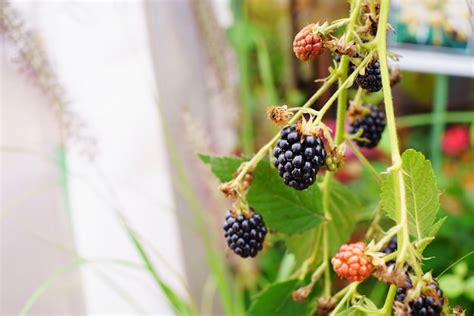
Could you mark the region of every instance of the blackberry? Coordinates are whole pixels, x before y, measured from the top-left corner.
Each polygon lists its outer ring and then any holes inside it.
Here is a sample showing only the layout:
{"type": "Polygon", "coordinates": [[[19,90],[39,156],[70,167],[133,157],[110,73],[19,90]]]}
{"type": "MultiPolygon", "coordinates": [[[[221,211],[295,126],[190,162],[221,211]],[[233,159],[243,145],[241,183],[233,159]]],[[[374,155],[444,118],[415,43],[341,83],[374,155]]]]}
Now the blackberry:
{"type": "Polygon", "coordinates": [[[241,214],[236,217],[235,218],[230,210],[226,215],[226,219],[223,225],[224,232],[224,236],[230,249],[236,254],[244,258],[251,257],[255,257],[262,248],[267,231],[265,224],[261,215],[257,213],[250,207],[250,217],[248,218],[241,214]]]}
{"type": "MultiPolygon", "coordinates": [[[[397,237],[395,236],[391,238],[387,245],[386,245],[379,251],[386,254],[390,254],[396,251],[397,249],[397,237]]],[[[395,259],[394,259],[387,262],[386,263],[387,266],[390,266],[394,264],[395,263],[395,259]]]]}
{"type": "Polygon", "coordinates": [[[293,43],[293,50],[297,58],[304,61],[307,61],[314,58],[319,55],[323,52],[323,40],[318,34],[313,32],[315,24],[309,24],[299,31],[295,37],[293,43]]]}
{"type": "Polygon", "coordinates": [[[273,151],[274,157],[274,164],[283,180],[285,184],[298,190],[304,190],[316,181],[316,175],[320,168],[324,163],[326,157],[326,153],[321,137],[309,135],[302,137],[296,129],[296,124],[283,128],[280,134],[281,137],[273,151]]]}
{"type": "Polygon", "coordinates": [[[386,124],[385,116],[384,112],[379,109],[375,106],[369,106],[370,112],[366,115],[362,117],[351,123],[350,134],[355,134],[361,129],[363,129],[363,132],[361,136],[362,140],[356,140],[357,145],[360,147],[372,148],[376,146],[380,140],[386,124]]]}
{"type": "Polygon", "coordinates": [[[358,74],[356,78],[356,83],[361,87],[366,90],[370,92],[374,92],[379,91],[382,87],[381,73],[380,68],[380,64],[378,60],[374,60],[365,67],[365,71],[364,75],[358,74]]]}
{"type": "MultiPolygon", "coordinates": [[[[426,286],[421,290],[421,295],[408,303],[410,310],[409,316],[429,315],[434,316],[442,315],[442,309],[444,302],[444,298],[442,290],[439,287],[436,281],[433,281],[426,286]]],[[[407,290],[402,288],[397,288],[397,294],[395,298],[396,301],[403,302],[407,299],[407,290]]]]}

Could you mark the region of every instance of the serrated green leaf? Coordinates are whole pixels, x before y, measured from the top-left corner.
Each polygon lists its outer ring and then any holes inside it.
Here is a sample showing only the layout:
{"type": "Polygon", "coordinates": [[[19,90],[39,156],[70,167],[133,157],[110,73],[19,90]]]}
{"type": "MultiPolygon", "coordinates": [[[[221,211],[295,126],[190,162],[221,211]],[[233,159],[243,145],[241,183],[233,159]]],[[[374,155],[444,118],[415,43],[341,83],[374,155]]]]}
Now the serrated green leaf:
{"type": "Polygon", "coordinates": [[[292,300],[292,291],[295,290],[298,282],[296,279],[273,284],[255,296],[248,312],[249,315],[254,316],[276,316],[299,315],[305,315],[308,308],[308,302],[296,302],[292,300]]]}
{"type": "Polygon", "coordinates": [[[218,179],[222,182],[226,182],[231,180],[234,174],[240,165],[244,160],[240,158],[234,157],[218,157],[210,156],[202,154],[198,154],[199,158],[206,164],[208,164],[211,166],[211,170],[218,179]]]}
{"type": "Polygon", "coordinates": [[[432,226],[429,233],[429,236],[435,236],[438,232],[441,227],[447,218],[447,216],[444,217],[440,219],[434,224],[432,226]]]}
{"type": "Polygon", "coordinates": [[[329,225],[329,254],[332,255],[337,252],[340,246],[348,240],[355,226],[356,222],[357,214],[361,212],[363,208],[358,198],[347,188],[338,182],[336,181],[331,181],[329,191],[329,209],[332,219],[329,225]]]}
{"type": "Polygon", "coordinates": [[[313,246],[316,241],[317,229],[312,229],[306,231],[302,233],[299,233],[288,235],[285,239],[287,251],[295,256],[296,262],[296,266],[300,267],[303,262],[311,255],[311,251],[313,246]]]}
{"type": "MultiPolygon", "coordinates": [[[[404,173],[404,177],[406,197],[406,205],[408,212],[408,216],[409,232],[419,240],[425,237],[430,237],[433,229],[433,225],[439,208],[439,191],[437,187],[436,180],[429,160],[425,159],[423,154],[412,149],[409,149],[402,154],[402,168],[404,173]]],[[[396,221],[397,217],[396,203],[394,193],[394,175],[392,174],[384,179],[382,186],[382,192],[381,197],[383,207],[389,216],[396,221]]],[[[437,225],[443,224],[438,222],[437,225]]]]}
{"type": "Polygon", "coordinates": [[[298,191],[285,185],[275,169],[271,168],[270,164],[266,161],[261,161],[253,173],[254,179],[247,196],[250,206],[262,215],[268,227],[286,233],[291,233],[302,232],[310,229],[322,222],[323,214],[321,199],[322,197],[317,185],[313,185],[309,188],[303,191],[298,191]]]}
{"type": "MultiPolygon", "coordinates": [[[[363,207],[359,199],[346,187],[336,181],[331,181],[329,191],[329,209],[332,219],[329,225],[328,232],[329,236],[329,255],[331,256],[336,253],[340,246],[348,240],[355,226],[357,218],[359,218],[358,214],[363,211],[363,207]]],[[[300,264],[311,255],[311,251],[316,241],[316,237],[319,227],[314,229],[300,234],[291,234],[286,239],[286,243],[288,251],[294,254],[299,264],[300,264]]],[[[322,257],[318,257],[316,265],[322,257]]]]}
{"type": "Polygon", "coordinates": [[[442,276],[438,279],[438,281],[440,286],[443,291],[450,299],[459,297],[462,294],[464,290],[464,282],[462,278],[460,276],[452,274],[447,274],[442,276]]]}

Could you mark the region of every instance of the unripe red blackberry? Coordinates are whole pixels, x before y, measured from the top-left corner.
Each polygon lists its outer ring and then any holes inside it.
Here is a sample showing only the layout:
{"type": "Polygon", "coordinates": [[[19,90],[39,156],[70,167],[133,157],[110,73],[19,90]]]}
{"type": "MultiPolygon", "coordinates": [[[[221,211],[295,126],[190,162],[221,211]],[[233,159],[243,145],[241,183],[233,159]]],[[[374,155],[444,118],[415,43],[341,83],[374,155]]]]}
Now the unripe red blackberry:
{"type": "Polygon", "coordinates": [[[315,24],[309,24],[299,31],[295,37],[293,43],[293,50],[297,58],[301,60],[306,61],[311,59],[322,53],[323,47],[323,43],[321,37],[317,33],[313,33],[313,29],[315,26],[315,24]]]}
{"type": "Polygon", "coordinates": [[[359,73],[356,78],[356,83],[361,87],[366,90],[370,92],[374,92],[379,91],[382,87],[382,82],[381,75],[380,64],[378,60],[374,60],[365,67],[365,71],[363,75],[359,73]]]}
{"type": "Polygon", "coordinates": [[[361,281],[370,276],[373,266],[371,262],[371,258],[365,255],[366,245],[362,242],[357,242],[359,243],[347,244],[341,246],[338,253],[332,258],[331,262],[334,270],[339,277],[347,279],[352,282],[357,281],[361,281]]]}
{"type": "Polygon", "coordinates": [[[296,125],[284,127],[280,133],[281,137],[277,143],[273,151],[274,157],[274,164],[283,180],[285,184],[298,190],[303,190],[307,188],[315,182],[317,173],[319,169],[324,163],[326,157],[326,153],[321,137],[309,135],[304,137],[296,130],[296,125]]]}
{"type": "Polygon", "coordinates": [[[369,106],[370,112],[351,123],[350,130],[350,134],[357,134],[360,129],[364,130],[360,136],[361,140],[356,140],[357,145],[361,147],[372,148],[376,146],[379,142],[386,125],[386,121],[384,112],[379,109],[375,106],[369,106]]]}
{"type": "Polygon", "coordinates": [[[411,289],[397,288],[397,294],[395,298],[395,302],[400,302],[406,304],[408,304],[409,308],[408,316],[422,316],[426,315],[437,316],[442,315],[442,310],[444,302],[444,297],[442,291],[435,280],[434,280],[421,289],[420,296],[408,302],[405,301],[409,298],[408,294],[411,289]]]}
{"type": "Polygon", "coordinates": [[[247,218],[242,214],[235,217],[230,210],[227,214],[223,226],[224,232],[224,236],[230,249],[238,255],[244,258],[251,257],[255,257],[259,251],[263,248],[263,244],[267,231],[265,224],[261,215],[257,213],[250,207],[250,217],[247,218]]]}

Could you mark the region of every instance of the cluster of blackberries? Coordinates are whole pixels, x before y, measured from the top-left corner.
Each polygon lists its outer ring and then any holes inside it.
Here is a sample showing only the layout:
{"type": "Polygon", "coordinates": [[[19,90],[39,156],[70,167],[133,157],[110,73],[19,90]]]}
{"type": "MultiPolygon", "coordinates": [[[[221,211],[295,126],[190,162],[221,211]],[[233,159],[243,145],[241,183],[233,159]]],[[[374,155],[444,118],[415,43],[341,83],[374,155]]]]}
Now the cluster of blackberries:
{"type": "MultiPolygon", "coordinates": [[[[410,308],[409,316],[437,316],[442,315],[442,309],[444,302],[444,298],[442,290],[439,287],[437,283],[434,280],[422,289],[420,296],[407,303],[410,308]]],[[[404,288],[397,288],[397,293],[395,299],[396,301],[403,302],[406,300],[408,290],[404,288]]],[[[410,287],[412,287],[411,280],[410,282],[410,287]]]]}
{"type": "Polygon", "coordinates": [[[263,248],[263,244],[267,231],[265,224],[261,215],[257,213],[250,207],[250,217],[246,218],[242,213],[235,218],[231,211],[227,213],[225,221],[223,225],[224,233],[228,245],[231,250],[238,255],[244,258],[251,257],[255,257],[259,251],[263,248]]]}
{"type": "Polygon", "coordinates": [[[360,136],[361,140],[356,140],[357,145],[361,147],[371,148],[376,147],[380,140],[386,124],[385,113],[375,106],[368,106],[370,112],[367,114],[351,123],[350,130],[350,134],[357,134],[360,129],[364,130],[360,136]]]}
{"type": "Polygon", "coordinates": [[[324,163],[326,155],[322,139],[319,137],[310,135],[306,136],[302,136],[296,129],[296,124],[283,128],[280,134],[281,137],[273,151],[274,157],[274,165],[283,179],[285,184],[298,190],[304,190],[316,181],[316,175],[320,168],[324,163]]]}
{"type": "Polygon", "coordinates": [[[356,78],[356,83],[362,88],[370,92],[374,92],[379,91],[382,87],[382,80],[381,75],[380,64],[378,60],[374,60],[365,67],[364,74],[358,74],[356,78]]]}

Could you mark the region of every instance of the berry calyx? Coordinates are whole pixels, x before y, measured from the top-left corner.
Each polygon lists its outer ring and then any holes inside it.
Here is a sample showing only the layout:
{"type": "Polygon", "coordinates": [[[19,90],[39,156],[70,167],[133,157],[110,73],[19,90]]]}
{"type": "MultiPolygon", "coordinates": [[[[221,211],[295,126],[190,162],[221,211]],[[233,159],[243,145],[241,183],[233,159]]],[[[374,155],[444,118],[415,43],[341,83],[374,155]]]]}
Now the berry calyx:
{"type": "Polygon", "coordinates": [[[356,78],[356,83],[361,87],[369,92],[374,92],[379,91],[382,87],[382,82],[381,75],[380,64],[378,60],[374,60],[365,67],[364,74],[358,74],[356,78]]]}
{"type": "Polygon", "coordinates": [[[334,270],[339,277],[347,279],[352,282],[357,281],[361,281],[370,276],[373,268],[370,257],[365,254],[366,246],[363,242],[342,245],[336,255],[332,258],[331,262],[334,270]]]}
{"type": "Polygon", "coordinates": [[[321,54],[323,50],[323,44],[322,39],[319,34],[313,31],[316,26],[315,24],[309,24],[297,33],[294,39],[293,44],[293,50],[297,58],[304,61],[307,61],[321,54]]]}
{"type": "Polygon", "coordinates": [[[265,224],[261,215],[257,213],[250,207],[250,216],[247,218],[243,213],[235,217],[231,210],[227,213],[225,221],[223,225],[224,232],[224,236],[230,249],[236,254],[244,258],[251,257],[255,257],[259,251],[263,248],[263,244],[267,231],[265,224]]]}
{"type": "Polygon", "coordinates": [[[428,315],[437,316],[442,314],[442,310],[444,302],[444,296],[442,291],[439,287],[436,281],[434,278],[431,282],[423,287],[419,296],[409,301],[406,301],[410,298],[409,293],[413,289],[397,288],[397,293],[395,299],[395,306],[401,306],[409,307],[409,311],[404,314],[411,316],[428,315]]]}
{"type": "Polygon", "coordinates": [[[304,190],[314,183],[316,179],[316,175],[320,168],[324,163],[326,157],[326,153],[321,137],[311,135],[303,136],[298,132],[295,124],[282,129],[280,134],[281,138],[277,143],[273,151],[274,159],[274,165],[283,179],[285,184],[298,190],[304,190]]]}
{"type": "Polygon", "coordinates": [[[350,128],[350,134],[356,134],[362,129],[363,131],[359,138],[356,142],[359,147],[374,148],[378,144],[380,140],[386,124],[385,113],[375,106],[368,106],[368,112],[357,119],[351,123],[350,128]]]}

